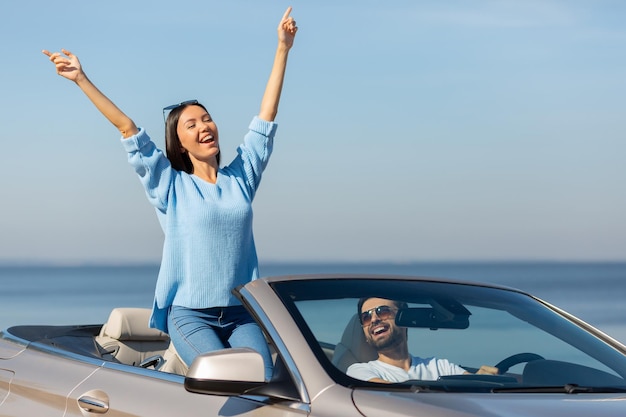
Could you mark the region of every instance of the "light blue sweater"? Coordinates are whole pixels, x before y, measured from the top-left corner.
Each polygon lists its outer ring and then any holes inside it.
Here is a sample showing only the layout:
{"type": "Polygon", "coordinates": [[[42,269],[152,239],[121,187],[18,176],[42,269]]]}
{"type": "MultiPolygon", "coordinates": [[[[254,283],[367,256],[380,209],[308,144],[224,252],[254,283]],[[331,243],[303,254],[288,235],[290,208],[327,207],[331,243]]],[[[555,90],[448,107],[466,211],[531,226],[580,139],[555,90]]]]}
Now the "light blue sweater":
{"type": "Polygon", "coordinates": [[[229,165],[219,169],[216,184],[211,184],[193,175],[172,169],[169,161],[150,139],[143,128],[133,137],[121,140],[128,154],[128,160],[139,176],[150,202],[156,209],[158,218],[165,235],[161,265],[158,276],[150,325],[167,333],[167,311],[172,304],[192,308],[224,307],[239,304],[238,300],[230,292],[237,286],[258,278],[258,262],[252,228],[252,201],[272,151],[273,139],[277,125],[255,117],[251,122],[243,143],[238,149],[238,154],[229,165]]]}

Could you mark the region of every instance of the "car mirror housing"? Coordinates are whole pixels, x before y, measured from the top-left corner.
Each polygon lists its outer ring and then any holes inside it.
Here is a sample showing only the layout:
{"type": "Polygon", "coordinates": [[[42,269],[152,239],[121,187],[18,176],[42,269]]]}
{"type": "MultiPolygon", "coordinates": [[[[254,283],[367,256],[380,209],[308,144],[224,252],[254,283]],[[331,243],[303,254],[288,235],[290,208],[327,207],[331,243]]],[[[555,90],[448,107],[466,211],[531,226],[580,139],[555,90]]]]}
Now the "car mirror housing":
{"type": "Polygon", "coordinates": [[[469,325],[470,312],[457,314],[449,312],[442,312],[432,308],[404,308],[399,310],[396,315],[395,322],[398,326],[415,328],[444,329],[466,329],[469,325]]]}
{"type": "Polygon", "coordinates": [[[204,394],[223,395],[240,395],[265,384],[265,369],[262,356],[254,350],[249,348],[228,348],[199,355],[193,362],[185,378],[184,385],[187,391],[204,394]]]}

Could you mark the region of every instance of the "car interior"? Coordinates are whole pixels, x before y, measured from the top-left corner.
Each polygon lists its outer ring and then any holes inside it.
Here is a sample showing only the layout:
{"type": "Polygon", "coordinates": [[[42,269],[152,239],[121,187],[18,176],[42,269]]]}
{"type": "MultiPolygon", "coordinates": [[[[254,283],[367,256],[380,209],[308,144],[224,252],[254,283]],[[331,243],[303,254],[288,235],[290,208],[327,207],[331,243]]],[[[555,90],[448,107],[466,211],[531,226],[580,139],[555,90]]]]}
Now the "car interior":
{"type": "MultiPolygon", "coordinates": [[[[10,328],[9,332],[18,337],[83,355],[94,357],[117,363],[181,375],[186,375],[188,368],[177,353],[166,334],[147,326],[151,311],[144,308],[114,308],[104,325],[72,326],[18,326],[10,328]]],[[[515,375],[517,383],[528,385],[564,385],[576,381],[588,381],[607,386],[614,385],[623,385],[623,379],[600,370],[572,363],[535,357],[522,359],[527,363],[521,375],[515,375]]],[[[344,373],[348,366],[356,362],[365,362],[376,359],[377,355],[374,349],[366,342],[358,317],[355,313],[347,323],[340,340],[336,345],[320,343],[325,356],[337,369],[344,373]]]]}
{"type": "Polygon", "coordinates": [[[102,327],[100,334],[94,338],[101,351],[102,358],[115,362],[135,366],[139,366],[182,375],[186,374],[188,367],[177,353],[167,334],[147,326],[151,313],[149,309],[139,308],[115,308],[111,312],[107,321],[102,327]]]}
{"type": "Polygon", "coordinates": [[[375,349],[366,342],[362,327],[358,317],[355,313],[347,325],[340,341],[336,346],[330,362],[341,371],[345,373],[347,369],[351,364],[359,362],[367,362],[376,359],[378,355],[375,349]]]}

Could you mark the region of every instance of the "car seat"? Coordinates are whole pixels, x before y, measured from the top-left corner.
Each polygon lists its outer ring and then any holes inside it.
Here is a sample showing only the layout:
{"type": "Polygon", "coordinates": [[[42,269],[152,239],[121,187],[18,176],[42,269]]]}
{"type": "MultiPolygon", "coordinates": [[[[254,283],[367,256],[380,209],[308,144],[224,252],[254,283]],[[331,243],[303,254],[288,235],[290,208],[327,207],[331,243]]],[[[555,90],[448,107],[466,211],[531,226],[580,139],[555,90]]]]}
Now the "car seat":
{"type": "Polygon", "coordinates": [[[133,366],[139,366],[147,359],[154,356],[163,354],[169,346],[169,336],[161,331],[148,327],[151,312],[149,309],[137,308],[114,308],[107,321],[102,327],[100,333],[95,339],[101,350],[101,355],[104,359],[133,366]]]}
{"type": "Polygon", "coordinates": [[[173,343],[170,342],[168,349],[164,352],[163,357],[164,363],[159,369],[160,371],[172,373],[181,375],[185,375],[188,371],[188,365],[181,359],[176,350],[173,343]]]}
{"type": "Polygon", "coordinates": [[[367,343],[363,331],[360,321],[356,313],[350,320],[344,330],[341,340],[336,346],[332,359],[332,363],[340,370],[345,373],[348,367],[353,363],[368,362],[377,359],[378,356],[376,350],[367,343]]]}

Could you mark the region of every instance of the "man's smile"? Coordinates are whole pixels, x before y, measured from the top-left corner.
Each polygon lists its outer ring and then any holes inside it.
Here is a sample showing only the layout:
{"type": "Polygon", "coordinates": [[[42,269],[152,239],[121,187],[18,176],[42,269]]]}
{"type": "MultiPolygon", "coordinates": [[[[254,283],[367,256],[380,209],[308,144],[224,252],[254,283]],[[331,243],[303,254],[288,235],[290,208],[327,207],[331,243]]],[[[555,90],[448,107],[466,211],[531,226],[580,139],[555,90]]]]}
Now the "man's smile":
{"type": "Polygon", "coordinates": [[[389,332],[389,325],[382,322],[380,322],[373,325],[371,326],[370,330],[370,334],[373,336],[379,336],[381,335],[389,332]]]}

